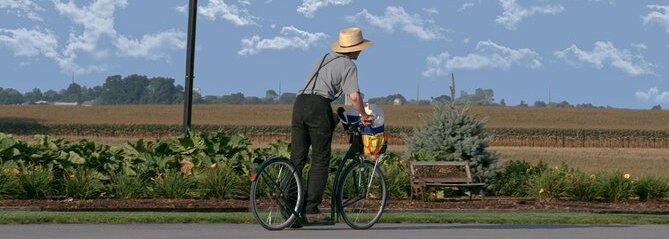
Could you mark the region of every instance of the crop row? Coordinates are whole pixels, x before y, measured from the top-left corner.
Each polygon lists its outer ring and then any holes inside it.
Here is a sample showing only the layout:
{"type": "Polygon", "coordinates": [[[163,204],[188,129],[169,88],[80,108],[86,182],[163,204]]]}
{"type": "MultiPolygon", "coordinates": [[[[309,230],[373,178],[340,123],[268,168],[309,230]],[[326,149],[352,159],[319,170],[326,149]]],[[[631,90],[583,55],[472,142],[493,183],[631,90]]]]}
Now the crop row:
{"type": "MultiPolygon", "coordinates": [[[[628,147],[651,148],[669,148],[669,131],[649,130],[605,129],[555,129],[533,128],[488,128],[493,137],[490,146],[520,146],[543,147],[628,147]]],[[[37,134],[112,137],[150,137],[173,136],[179,135],[182,129],[180,125],[147,124],[47,124],[16,120],[18,121],[0,121],[0,132],[21,135],[32,135],[37,134]]],[[[204,132],[221,132],[228,135],[242,134],[252,139],[267,142],[277,139],[288,140],[290,133],[290,127],[283,125],[194,125],[193,129],[204,132]]],[[[404,144],[404,136],[413,133],[414,127],[395,127],[389,126],[385,127],[391,138],[390,144],[400,145],[404,144]]],[[[335,134],[334,143],[345,143],[348,139],[344,131],[338,128],[335,134]]]]}

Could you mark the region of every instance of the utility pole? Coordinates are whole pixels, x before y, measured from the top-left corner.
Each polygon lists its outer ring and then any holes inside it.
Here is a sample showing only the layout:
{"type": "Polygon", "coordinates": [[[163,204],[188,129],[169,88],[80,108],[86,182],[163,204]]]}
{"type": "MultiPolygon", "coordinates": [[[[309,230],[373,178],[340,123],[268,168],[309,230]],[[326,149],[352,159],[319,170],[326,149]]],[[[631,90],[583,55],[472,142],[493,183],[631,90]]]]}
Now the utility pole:
{"type": "Polygon", "coordinates": [[[419,105],[420,101],[419,102],[420,98],[419,95],[420,87],[420,83],[419,85],[420,80],[417,80],[417,93],[416,100],[416,104],[419,105]]]}
{"type": "Polygon", "coordinates": [[[551,90],[549,86],[548,93],[548,105],[550,108],[552,100],[551,97],[551,90]]]}
{"type": "Polygon", "coordinates": [[[186,71],[185,69],[185,85],[183,125],[183,132],[186,133],[190,130],[191,123],[192,109],[193,83],[194,77],[194,69],[195,43],[196,29],[197,7],[197,0],[190,0],[189,5],[189,12],[187,44],[186,71]]]}

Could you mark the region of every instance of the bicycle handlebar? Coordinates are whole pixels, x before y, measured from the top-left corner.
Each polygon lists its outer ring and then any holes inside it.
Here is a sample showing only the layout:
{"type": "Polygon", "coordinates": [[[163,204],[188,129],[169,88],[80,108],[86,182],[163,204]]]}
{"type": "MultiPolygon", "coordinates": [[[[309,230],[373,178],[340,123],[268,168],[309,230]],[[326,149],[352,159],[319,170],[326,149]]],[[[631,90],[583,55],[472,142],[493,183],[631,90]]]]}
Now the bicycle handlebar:
{"type": "Polygon", "coordinates": [[[337,112],[337,114],[344,127],[345,130],[354,130],[359,133],[362,132],[362,128],[364,127],[360,118],[357,121],[349,122],[349,119],[345,113],[346,110],[342,107],[338,107],[337,112]]]}

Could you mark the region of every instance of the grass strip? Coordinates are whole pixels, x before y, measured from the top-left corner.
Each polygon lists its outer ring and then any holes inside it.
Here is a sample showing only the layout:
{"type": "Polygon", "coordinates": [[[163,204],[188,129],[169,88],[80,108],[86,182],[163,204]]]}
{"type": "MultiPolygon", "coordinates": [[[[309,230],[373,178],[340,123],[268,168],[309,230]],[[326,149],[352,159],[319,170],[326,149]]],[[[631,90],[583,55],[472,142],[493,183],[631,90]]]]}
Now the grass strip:
{"type": "MultiPolygon", "coordinates": [[[[669,218],[665,215],[631,214],[564,213],[531,212],[440,212],[436,213],[385,213],[379,223],[454,223],[477,224],[669,224],[669,218]]],[[[47,223],[70,224],[141,224],[174,223],[256,223],[251,213],[245,212],[220,213],[194,212],[60,212],[38,211],[2,211],[0,215],[0,224],[42,224],[47,223]]]]}

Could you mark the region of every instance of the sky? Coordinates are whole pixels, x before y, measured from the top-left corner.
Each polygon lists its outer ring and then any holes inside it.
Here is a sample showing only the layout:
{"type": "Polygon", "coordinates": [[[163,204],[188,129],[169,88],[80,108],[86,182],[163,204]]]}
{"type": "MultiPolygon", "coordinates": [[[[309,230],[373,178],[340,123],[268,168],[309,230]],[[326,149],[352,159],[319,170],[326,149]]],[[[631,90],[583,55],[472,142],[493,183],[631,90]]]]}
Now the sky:
{"type": "MultiPolygon", "coordinates": [[[[283,1],[273,0],[199,0],[195,63],[195,86],[205,95],[221,95],[241,92],[247,96],[263,97],[269,88],[279,92],[295,92],[301,88],[314,63],[329,51],[329,46],[337,39],[339,30],[353,26],[361,27],[365,38],[374,41],[374,47],[363,51],[357,62],[361,92],[368,98],[400,93],[408,99],[427,99],[448,93],[451,73],[455,74],[457,91],[473,92],[476,88],[493,89],[495,102],[504,99],[507,105],[516,105],[523,101],[530,104],[538,100],[576,104],[588,103],[619,108],[648,109],[657,104],[669,109],[669,0],[469,0],[397,1],[319,0],[283,1]]],[[[184,85],[188,0],[0,0],[0,86],[26,92],[35,88],[61,90],[73,82],[89,87],[102,85],[108,76],[136,74],[174,78],[178,84],[184,85]]]]}

